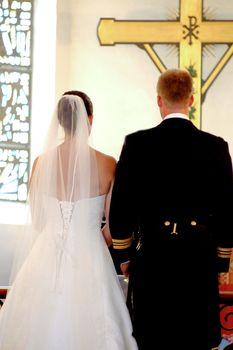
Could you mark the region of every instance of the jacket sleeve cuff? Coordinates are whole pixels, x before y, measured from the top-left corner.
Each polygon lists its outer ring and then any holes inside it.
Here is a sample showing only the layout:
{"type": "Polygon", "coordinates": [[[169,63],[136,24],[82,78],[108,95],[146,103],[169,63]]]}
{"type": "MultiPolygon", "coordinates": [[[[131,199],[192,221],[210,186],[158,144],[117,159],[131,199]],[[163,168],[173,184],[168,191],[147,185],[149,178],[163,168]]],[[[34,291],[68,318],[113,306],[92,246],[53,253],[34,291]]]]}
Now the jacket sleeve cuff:
{"type": "Polygon", "coordinates": [[[217,247],[217,256],[218,272],[227,272],[229,271],[231,256],[232,252],[232,248],[229,248],[217,247]]]}
{"type": "Polygon", "coordinates": [[[112,239],[113,247],[117,254],[119,259],[119,262],[122,263],[129,261],[131,256],[131,251],[133,239],[133,236],[126,239],[112,239]]]}

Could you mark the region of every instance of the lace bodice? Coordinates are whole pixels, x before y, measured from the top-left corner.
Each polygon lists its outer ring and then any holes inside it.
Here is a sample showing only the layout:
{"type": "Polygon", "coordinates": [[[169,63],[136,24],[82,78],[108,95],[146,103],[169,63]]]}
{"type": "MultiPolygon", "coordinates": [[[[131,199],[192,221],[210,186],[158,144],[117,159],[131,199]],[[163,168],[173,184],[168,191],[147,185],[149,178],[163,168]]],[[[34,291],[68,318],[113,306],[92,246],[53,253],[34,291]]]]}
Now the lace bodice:
{"type": "Polygon", "coordinates": [[[82,244],[83,248],[88,240],[94,242],[99,240],[101,236],[99,233],[104,210],[104,203],[105,195],[91,198],[75,201],[77,202],[59,201],[55,198],[51,198],[50,203],[50,212],[53,213],[52,217],[48,219],[46,232],[47,232],[49,236],[48,238],[54,245],[56,253],[56,267],[55,288],[57,288],[60,277],[61,267],[64,259],[69,259],[75,263],[78,247],[82,244]]]}
{"type": "Polygon", "coordinates": [[[61,214],[63,222],[62,236],[65,236],[67,232],[69,229],[70,223],[72,216],[75,204],[76,203],[70,202],[61,201],[59,202],[61,213],[61,214]]]}

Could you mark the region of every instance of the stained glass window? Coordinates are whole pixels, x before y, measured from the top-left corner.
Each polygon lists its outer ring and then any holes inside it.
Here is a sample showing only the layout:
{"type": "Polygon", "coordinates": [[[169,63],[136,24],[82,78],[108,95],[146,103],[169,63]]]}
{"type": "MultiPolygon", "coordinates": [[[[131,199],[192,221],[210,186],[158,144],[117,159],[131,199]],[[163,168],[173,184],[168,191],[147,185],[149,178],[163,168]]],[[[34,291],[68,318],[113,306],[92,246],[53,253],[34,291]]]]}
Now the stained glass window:
{"type": "Polygon", "coordinates": [[[31,88],[32,70],[32,1],[24,1],[0,0],[0,200],[4,200],[16,202],[24,202],[27,196],[28,180],[29,175],[30,147],[31,88]]]}

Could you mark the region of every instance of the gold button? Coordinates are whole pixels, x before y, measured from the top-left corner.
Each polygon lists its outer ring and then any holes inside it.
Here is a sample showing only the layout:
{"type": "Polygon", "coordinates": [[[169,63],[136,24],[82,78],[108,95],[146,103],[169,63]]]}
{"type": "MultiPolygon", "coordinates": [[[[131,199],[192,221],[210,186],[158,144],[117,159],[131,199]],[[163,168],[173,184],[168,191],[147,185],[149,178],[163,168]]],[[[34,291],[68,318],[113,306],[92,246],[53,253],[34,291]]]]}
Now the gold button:
{"type": "Polygon", "coordinates": [[[170,225],[170,221],[165,221],[164,224],[165,226],[169,226],[170,225]]]}
{"type": "Polygon", "coordinates": [[[192,222],[191,220],[191,225],[194,226],[198,225],[197,224],[197,222],[193,220],[192,222]]]}

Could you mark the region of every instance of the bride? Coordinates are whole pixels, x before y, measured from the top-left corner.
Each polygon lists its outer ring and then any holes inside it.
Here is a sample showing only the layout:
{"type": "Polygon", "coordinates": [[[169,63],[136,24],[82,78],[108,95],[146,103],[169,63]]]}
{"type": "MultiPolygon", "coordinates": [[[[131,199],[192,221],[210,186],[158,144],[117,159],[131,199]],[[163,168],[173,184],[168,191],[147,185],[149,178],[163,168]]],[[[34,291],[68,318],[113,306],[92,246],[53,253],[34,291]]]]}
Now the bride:
{"type": "Polygon", "coordinates": [[[124,297],[107,244],[111,245],[111,238],[108,227],[108,208],[116,162],[112,157],[102,154],[89,146],[89,137],[92,120],[92,103],[84,93],[73,91],[64,94],[60,99],[50,127],[45,151],[35,160],[30,181],[29,198],[29,220],[25,242],[15,269],[15,277],[0,313],[0,350],[136,350],[137,346],[132,334],[132,327],[124,297]],[[101,222],[104,214],[107,220],[103,232],[101,230],[101,222]]]}

